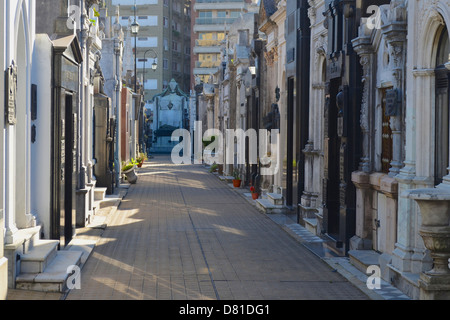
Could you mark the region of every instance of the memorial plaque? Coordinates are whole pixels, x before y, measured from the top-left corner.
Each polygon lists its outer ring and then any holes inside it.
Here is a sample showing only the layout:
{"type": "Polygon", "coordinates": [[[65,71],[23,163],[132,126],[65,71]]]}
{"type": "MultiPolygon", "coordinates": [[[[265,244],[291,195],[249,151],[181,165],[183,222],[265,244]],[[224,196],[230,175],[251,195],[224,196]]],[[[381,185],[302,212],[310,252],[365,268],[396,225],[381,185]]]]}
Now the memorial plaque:
{"type": "Polygon", "coordinates": [[[61,86],[72,91],[77,92],[78,90],[78,66],[69,60],[62,56],[61,84],[61,86]]]}
{"type": "Polygon", "coordinates": [[[289,48],[291,49],[287,50],[286,55],[287,63],[289,63],[295,61],[295,48],[289,48]]]}
{"type": "Polygon", "coordinates": [[[6,108],[5,112],[6,118],[6,123],[12,125],[16,124],[16,104],[17,82],[17,67],[13,64],[6,70],[6,108]]]}
{"type": "Polygon", "coordinates": [[[328,64],[327,69],[328,79],[331,79],[338,78],[342,76],[342,58],[339,56],[336,61],[333,61],[328,64]]]}
{"type": "Polygon", "coordinates": [[[32,84],[31,87],[31,120],[33,120],[33,121],[37,119],[37,86],[36,84],[32,84]]]}
{"type": "Polygon", "coordinates": [[[391,89],[386,91],[386,104],[385,115],[388,116],[398,116],[399,114],[400,104],[401,100],[400,97],[400,93],[398,89],[391,89]]]}

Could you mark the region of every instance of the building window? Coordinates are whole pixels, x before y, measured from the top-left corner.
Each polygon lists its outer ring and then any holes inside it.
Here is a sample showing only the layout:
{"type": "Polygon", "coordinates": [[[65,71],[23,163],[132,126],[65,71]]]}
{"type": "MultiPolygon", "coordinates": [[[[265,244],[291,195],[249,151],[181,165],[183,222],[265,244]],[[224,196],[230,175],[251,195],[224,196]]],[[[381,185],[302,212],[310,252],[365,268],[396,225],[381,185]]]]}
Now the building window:
{"type": "Polygon", "coordinates": [[[172,71],[179,72],[180,70],[179,71],[179,66],[178,62],[174,61],[172,63],[172,71]]]}
{"type": "Polygon", "coordinates": [[[173,51],[177,51],[178,53],[179,49],[179,45],[177,41],[172,41],[172,47],[173,51]]]}
{"type": "Polygon", "coordinates": [[[168,69],[168,59],[163,59],[163,69],[168,69]]]}
{"type": "Polygon", "coordinates": [[[232,18],[236,18],[240,17],[240,11],[231,11],[230,13],[230,17],[232,18]]]}
{"type": "Polygon", "coordinates": [[[169,19],[167,17],[163,17],[163,24],[164,28],[169,28],[169,19]]]}
{"type": "Polygon", "coordinates": [[[164,6],[169,7],[169,0],[164,0],[164,6]]]}
{"type": "Polygon", "coordinates": [[[200,11],[199,13],[199,17],[202,18],[212,18],[212,11],[200,11]]]}
{"type": "Polygon", "coordinates": [[[166,38],[164,38],[164,50],[167,51],[169,50],[169,40],[166,38]]]}
{"type": "Polygon", "coordinates": [[[176,12],[181,13],[181,7],[180,3],[176,2],[173,3],[173,8],[176,12]]]}
{"type": "Polygon", "coordinates": [[[172,29],[178,31],[180,31],[180,24],[179,26],[178,22],[174,21],[172,21],[172,29]]]}

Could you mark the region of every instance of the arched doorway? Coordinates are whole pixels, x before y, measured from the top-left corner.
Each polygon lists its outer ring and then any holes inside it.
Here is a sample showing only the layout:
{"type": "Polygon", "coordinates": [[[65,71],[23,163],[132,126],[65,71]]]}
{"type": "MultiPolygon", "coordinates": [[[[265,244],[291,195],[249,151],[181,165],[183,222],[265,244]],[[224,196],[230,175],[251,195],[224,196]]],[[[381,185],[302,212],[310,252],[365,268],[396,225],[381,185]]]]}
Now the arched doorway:
{"type": "Polygon", "coordinates": [[[16,106],[16,117],[15,134],[16,138],[15,147],[15,206],[16,224],[19,229],[31,227],[33,218],[29,213],[29,181],[28,176],[29,172],[28,165],[29,147],[28,130],[29,126],[28,113],[28,99],[29,91],[28,86],[29,82],[28,77],[28,61],[27,57],[28,53],[27,39],[27,35],[24,16],[25,14],[23,7],[18,26],[16,47],[15,51],[16,55],[15,59],[17,67],[17,83],[16,106]]]}
{"type": "Polygon", "coordinates": [[[29,192],[30,188],[29,179],[29,142],[28,135],[29,121],[28,117],[29,85],[29,30],[27,24],[28,18],[25,3],[21,1],[16,10],[16,15],[7,19],[6,26],[13,26],[10,41],[6,41],[6,60],[8,71],[8,77],[6,87],[7,100],[10,101],[5,120],[5,148],[4,166],[5,180],[5,226],[6,230],[5,243],[14,243],[17,229],[27,228],[34,225],[34,220],[29,211],[29,192]]]}
{"type": "Polygon", "coordinates": [[[449,70],[446,68],[445,63],[449,62],[450,47],[449,36],[447,28],[444,26],[441,31],[437,36],[437,46],[435,70],[435,150],[434,173],[434,181],[435,185],[442,183],[444,176],[448,174],[449,160],[449,118],[450,114],[449,109],[449,70]]]}

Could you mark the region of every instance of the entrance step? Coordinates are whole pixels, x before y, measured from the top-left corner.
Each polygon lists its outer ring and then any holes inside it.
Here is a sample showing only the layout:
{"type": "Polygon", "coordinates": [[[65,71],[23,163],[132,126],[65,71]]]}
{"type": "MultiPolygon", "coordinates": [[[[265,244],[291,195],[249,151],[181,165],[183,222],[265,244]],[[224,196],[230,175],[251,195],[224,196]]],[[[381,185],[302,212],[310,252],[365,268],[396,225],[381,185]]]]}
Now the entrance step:
{"type": "Polygon", "coordinates": [[[303,220],[305,223],[305,227],[307,230],[315,235],[317,235],[317,219],[315,218],[303,218],[303,220]]]}
{"type": "Polygon", "coordinates": [[[235,179],[234,178],[233,176],[219,176],[219,178],[220,180],[228,182],[229,183],[233,183],[231,182],[235,179]]]}
{"type": "Polygon", "coordinates": [[[21,273],[39,273],[44,271],[44,270],[51,262],[56,255],[59,242],[58,240],[37,240],[34,244],[32,249],[27,253],[20,257],[20,269],[21,273]]]}
{"type": "Polygon", "coordinates": [[[95,187],[94,190],[94,200],[96,201],[100,201],[104,200],[104,199],[106,195],[107,188],[105,187],[95,187]]]}
{"type": "Polygon", "coordinates": [[[69,267],[74,266],[79,266],[81,262],[81,257],[83,253],[80,251],[57,251],[57,252],[51,263],[47,265],[43,272],[35,273],[22,273],[17,276],[16,281],[16,288],[19,289],[48,292],[66,292],[68,289],[67,282],[70,270],[69,267]]]}
{"type": "Polygon", "coordinates": [[[283,196],[282,194],[274,193],[267,193],[267,199],[268,199],[273,203],[271,204],[278,205],[283,205],[283,196]]]}
{"type": "Polygon", "coordinates": [[[257,199],[256,201],[258,208],[268,214],[283,213],[285,212],[285,209],[283,205],[276,205],[271,202],[271,200],[267,199],[257,199]]]}
{"type": "Polygon", "coordinates": [[[349,250],[348,252],[350,263],[352,263],[356,268],[362,272],[366,273],[369,266],[372,265],[380,266],[379,260],[380,254],[372,250],[349,250]]]}

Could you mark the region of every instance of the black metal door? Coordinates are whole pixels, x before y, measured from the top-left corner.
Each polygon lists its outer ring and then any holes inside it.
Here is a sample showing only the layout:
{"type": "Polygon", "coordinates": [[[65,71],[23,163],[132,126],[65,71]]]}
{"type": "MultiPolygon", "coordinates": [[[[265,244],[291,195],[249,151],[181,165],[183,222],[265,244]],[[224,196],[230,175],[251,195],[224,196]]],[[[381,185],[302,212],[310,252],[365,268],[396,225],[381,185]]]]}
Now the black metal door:
{"type": "Polygon", "coordinates": [[[336,95],[337,97],[340,82],[339,79],[332,79],[329,84],[329,91],[327,95],[325,115],[325,137],[326,151],[325,158],[326,164],[325,181],[324,186],[326,189],[326,196],[325,200],[327,215],[327,234],[338,240],[339,230],[339,213],[340,209],[339,188],[339,162],[339,142],[337,130],[338,109],[336,105],[336,95]]]}
{"type": "Polygon", "coordinates": [[[53,238],[60,240],[60,245],[64,246],[65,240],[65,226],[66,222],[65,214],[66,210],[65,205],[66,201],[66,197],[65,193],[67,180],[66,167],[66,159],[67,161],[66,153],[67,149],[66,142],[66,110],[65,106],[66,102],[66,94],[64,89],[61,89],[60,98],[56,105],[57,115],[56,120],[57,130],[55,130],[57,145],[55,157],[55,164],[58,168],[58,178],[56,182],[56,195],[55,193],[56,201],[56,232],[53,238]]]}
{"type": "Polygon", "coordinates": [[[294,117],[295,95],[295,78],[288,78],[288,85],[287,116],[287,134],[286,175],[286,205],[290,208],[293,204],[293,193],[294,158],[294,117]]]}
{"type": "Polygon", "coordinates": [[[76,110],[76,96],[61,88],[59,95],[59,99],[56,101],[54,123],[54,140],[53,163],[54,171],[53,194],[53,201],[52,238],[60,240],[60,246],[64,247],[68,245],[72,238],[75,232],[76,215],[75,194],[77,186],[76,179],[77,174],[76,151],[76,140],[77,133],[76,131],[77,115],[74,111],[76,110]]]}
{"type": "Polygon", "coordinates": [[[67,246],[72,239],[75,232],[76,214],[75,200],[76,182],[76,127],[77,117],[75,103],[76,105],[76,98],[74,94],[66,93],[64,101],[65,105],[61,110],[65,109],[64,119],[65,125],[64,127],[65,131],[64,136],[65,152],[64,157],[65,155],[64,200],[64,224],[61,233],[64,234],[64,240],[63,245],[67,246]]]}

